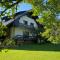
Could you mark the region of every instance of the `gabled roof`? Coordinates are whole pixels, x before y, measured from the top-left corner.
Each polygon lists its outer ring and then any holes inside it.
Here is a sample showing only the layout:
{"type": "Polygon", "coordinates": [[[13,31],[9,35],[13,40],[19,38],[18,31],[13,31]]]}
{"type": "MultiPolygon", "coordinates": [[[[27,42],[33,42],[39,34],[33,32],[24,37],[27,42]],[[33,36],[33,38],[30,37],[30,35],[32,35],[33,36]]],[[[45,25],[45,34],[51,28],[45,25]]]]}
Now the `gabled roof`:
{"type": "Polygon", "coordinates": [[[25,15],[26,15],[31,18],[35,20],[39,17],[37,16],[32,16],[33,13],[31,12],[26,11],[23,11],[19,12],[14,15],[14,19],[8,18],[8,16],[3,17],[2,20],[5,20],[5,22],[3,22],[3,26],[4,24],[5,26],[11,23],[21,17],[25,15]],[[17,16],[18,16],[18,17],[17,18],[17,16]]]}
{"type": "Polygon", "coordinates": [[[2,22],[3,20],[7,21],[11,19],[12,18],[7,17],[9,16],[5,16],[2,18],[2,22]]]}
{"type": "Polygon", "coordinates": [[[15,16],[20,15],[26,12],[27,11],[22,11],[15,13],[14,17],[15,16]]]}
{"type": "Polygon", "coordinates": [[[6,26],[13,22],[14,20],[15,19],[11,19],[5,22],[2,22],[4,26],[6,26]]]}
{"type": "Polygon", "coordinates": [[[26,11],[22,11],[17,13],[13,16],[15,17],[19,15],[23,16],[26,15],[31,18],[33,19],[37,19],[39,17],[37,16],[32,16],[33,12],[26,11]]]}
{"type": "Polygon", "coordinates": [[[38,16],[32,16],[33,12],[28,12],[28,11],[22,11],[15,14],[14,16],[14,19],[12,19],[7,16],[3,17],[2,20],[5,20],[5,22],[2,22],[4,26],[5,25],[6,26],[13,22],[13,23],[16,22],[17,23],[18,21],[17,21],[19,18],[22,17],[22,16],[27,15],[29,17],[33,19],[34,19],[38,26],[38,27],[43,27],[43,24],[41,24],[35,20],[38,18],[38,16]],[[17,16],[18,16],[18,17],[17,16]],[[16,18],[17,17],[17,18],[16,18]]]}

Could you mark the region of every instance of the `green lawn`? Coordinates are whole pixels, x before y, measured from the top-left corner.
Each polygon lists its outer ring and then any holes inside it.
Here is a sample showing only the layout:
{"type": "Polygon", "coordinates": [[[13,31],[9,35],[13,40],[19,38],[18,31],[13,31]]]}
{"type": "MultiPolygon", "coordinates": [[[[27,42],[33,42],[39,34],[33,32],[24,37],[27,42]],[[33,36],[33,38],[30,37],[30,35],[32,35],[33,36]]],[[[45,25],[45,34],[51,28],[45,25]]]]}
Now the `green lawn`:
{"type": "Polygon", "coordinates": [[[60,60],[60,45],[57,45],[45,44],[40,45],[34,44],[30,45],[24,45],[19,47],[15,49],[9,49],[8,48],[8,52],[4,52],[7,51],[7,49],[1,51],[3,52],[0,52],[0,60],[60,60]]]}

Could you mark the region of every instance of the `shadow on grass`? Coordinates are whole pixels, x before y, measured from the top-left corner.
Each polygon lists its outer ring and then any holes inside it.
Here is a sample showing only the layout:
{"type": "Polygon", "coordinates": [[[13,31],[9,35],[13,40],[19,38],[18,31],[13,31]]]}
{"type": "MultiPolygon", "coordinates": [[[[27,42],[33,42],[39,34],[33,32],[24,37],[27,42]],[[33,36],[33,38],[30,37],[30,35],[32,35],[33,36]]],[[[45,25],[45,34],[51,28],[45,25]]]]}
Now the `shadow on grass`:
{"type": "Polygon", "coordinates": [[[60,44],[54,44],[56,45],[52,44],[40,44],[42,45],[36,44],[27,44],[23,45],[21,47],[21,45],[15,48],[12,49],[19,50],[23,50],[36,51],[55,51],[60,52],[60,44]]]}

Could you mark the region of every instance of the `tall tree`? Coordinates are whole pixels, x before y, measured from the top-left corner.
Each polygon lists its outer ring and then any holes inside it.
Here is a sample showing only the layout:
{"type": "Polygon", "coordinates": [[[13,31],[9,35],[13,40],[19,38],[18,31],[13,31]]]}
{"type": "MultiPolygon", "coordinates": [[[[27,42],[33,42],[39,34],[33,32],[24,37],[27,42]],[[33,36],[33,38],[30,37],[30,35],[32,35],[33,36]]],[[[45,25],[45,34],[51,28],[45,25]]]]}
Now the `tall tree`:
{"type": "MultiPolygon", "coordinates": [[[[34,11],[33,15],[39,15],[40,17],[40,19],[36,21],[43,24],[44,24],[44,28],[46,29],[44,33],[41,35],[47,37],[49,41],[55,42],[59,42],[60,40],[59,35],[60,37],[60,19],[59,22],[57,16],[60,15],[60,0],[23,0],[25,2],[31,3],[33,6],[33,13],[34,11]]],[[[14,0],[15,2],[14,4],[13,0],[4,0],[0,3],[0,7],[1,6],[5,8],[1,13],[0,16],[5,15],[3,14],[7,14],[4,12],[8,9],[12,9],[13,13],[14,12],[16,8],[14,8],[17,4],[21,2],[22,0],[14,0]]],[[[8,16],[10,12],[7,12],[8,16]]]]}
{"type": "Polygon", "coordinates": [[[10,15],[11,12],[14,12],[11,14],[15,13],[16,8],[17,4],[18,4],[23,0],[2,0],[0,3],[0,7],[3,9],[0,13],[1,13],[0,16],[4,16],[5,14],[10,15]],[[6,12],[9,8],[11,10],[7,12],[6,12]]]}
{"type": "Polygon", "coordinates": [[[34,0],[31,2],[33,5],[34,14],[32,15],[36,15],[36,14],[40,16],[40,19],[36,21],[38,21],[40,23],[44,24],[46,26],[44,26],[46,30],[45,31],[42,35],[42,36],[46,36],[44,37],[48,38],[49,41],[56,42],[60,43],[59,40],[60,42],[60,36],[59,38],[60,34],[60,19],[58,22],[58,17],[56,16],[60,14],[60,0],[34,0]]]}

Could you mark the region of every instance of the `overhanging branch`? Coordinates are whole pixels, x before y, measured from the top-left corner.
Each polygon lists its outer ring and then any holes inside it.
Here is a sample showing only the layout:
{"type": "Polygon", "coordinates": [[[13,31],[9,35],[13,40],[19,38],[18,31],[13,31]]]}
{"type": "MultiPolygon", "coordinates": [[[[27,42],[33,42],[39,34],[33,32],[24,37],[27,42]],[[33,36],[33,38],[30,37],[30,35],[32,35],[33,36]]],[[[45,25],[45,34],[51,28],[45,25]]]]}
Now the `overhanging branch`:
{"type": "Polygon", "coordinates": [[[16,3],[14,3],[7,8],[3,11],[1,13],[2,16],[4,12],[10,8],[16,5],[22,1],[23,0],[21,0],[17,1],[16,3]]]}

